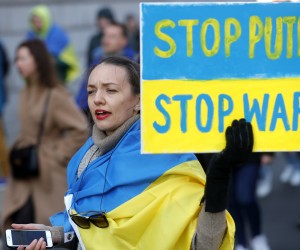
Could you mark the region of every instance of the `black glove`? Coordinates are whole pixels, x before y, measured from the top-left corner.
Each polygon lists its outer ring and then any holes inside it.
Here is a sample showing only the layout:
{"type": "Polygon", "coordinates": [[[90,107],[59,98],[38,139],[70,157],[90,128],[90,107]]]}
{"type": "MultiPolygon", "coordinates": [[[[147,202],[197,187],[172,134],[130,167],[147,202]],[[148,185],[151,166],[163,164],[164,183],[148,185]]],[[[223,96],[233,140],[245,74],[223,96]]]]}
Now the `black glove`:
{"type": "Polygon", "coordinates": [[[248,158],[252,151],[253,147],[253,135],[252,128],[251,124],[244,119],[240,119],[239,121],[235,120],[233,121],[231,126],[227,127],[226,132],[226,146],[224,150],[214,156],[211,160],[208,167],[205,191],[205,195],[204,197],[206,201],[205,211],[214,213],[223,211],[226,207],[227,199],[227,192],[230,174],[232,169],[237,166],[247,161],[248,158]]]}

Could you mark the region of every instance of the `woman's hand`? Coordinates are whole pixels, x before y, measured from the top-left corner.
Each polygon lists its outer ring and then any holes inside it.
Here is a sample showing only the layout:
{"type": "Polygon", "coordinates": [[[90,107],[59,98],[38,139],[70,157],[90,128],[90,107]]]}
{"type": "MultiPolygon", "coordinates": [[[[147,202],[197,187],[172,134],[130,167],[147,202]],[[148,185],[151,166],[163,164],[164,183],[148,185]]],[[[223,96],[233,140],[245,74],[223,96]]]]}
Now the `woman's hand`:
{"type": "Polygon", "coordinates": [[[230,176],[231,170],[235,167],[246,161],[252,152],[254,142],[252,128],[251,124],[244,119],[240,119],[239,121],[235,120],[231,123],[233,124],[227,128],[225,133],[226,139],[226,146],[224,150],[213,157],[210,162],[207,170],[207,174],[205,192],[205,197],[206,202],[205,207],[205,211],[214,213],[223,211],[226,207],[227,199],[227,194],[228,184],[230,176]]]}
{"type": "MultiPolygon", "coordinates": [[[[57,227],[53,227],[55,228],[41,224],[12,224],[12,228],[22,230],[49,230],[51,233],[53,244],[57,244],[61,243],[61,240],[60,233],[57,227]]],[[[30,249],[28,250],[35,249],[33,250],[42,249],[46,249],[46,244],[45,239],[41,238],[42,239],[35,239],[30,245],[26,247],[26,250],[30,249]]],[[[24,246],[19,246],[18,250],[24,249],[24,246]]]]}
{"type": "MultiPolygon", "coordinates": [[[[30,245],[26,246],[26,250],[46,250],[46,243],[43,238],[41,238],[38,240],[36,239],[32,241],[32,243],[30,245]]],[[[25,248],[24,246],[20,246],[16,249],[19,250],[24,250],[25,248]]]]}
{"type": "Polygon", "coordinates": [[[42,224],[15,224],[15,223],[11,225],[13,227],[11,228],[22,230],[50,230],[50,227],[46,226],[42,224]]]}
{"type": "Polygon", "coordinates": [[[228,163],[227,167],[231,168],[236,166],[238,164],[244,163],[252,152],[254,141],[253,137],[253,133],[251,124],[244,119],[240,119],[239,121],[235,120],[233,121],[231,126],[227,127],[225,135],[226,137],[226,146],[224,150],[218,155],[220,159],[226,163],[228,163]]]}

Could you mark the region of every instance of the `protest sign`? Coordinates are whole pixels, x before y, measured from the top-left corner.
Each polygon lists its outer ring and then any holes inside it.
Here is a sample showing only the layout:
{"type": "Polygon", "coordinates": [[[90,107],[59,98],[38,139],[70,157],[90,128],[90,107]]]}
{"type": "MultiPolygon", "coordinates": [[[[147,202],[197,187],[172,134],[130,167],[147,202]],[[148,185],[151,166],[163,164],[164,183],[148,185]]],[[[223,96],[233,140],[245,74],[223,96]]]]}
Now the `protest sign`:
{"type": "Polygon", "coordinates": [[[255,137],[254,151],[300,151],[299,117],[300,110],[300,3],[271,3],[267,4],[255,3],[144,3],[140,4],[141,17],[141,54],[142,78],[141,82],[142,94],[142,153],[205,152],[219,152],[225,145],[225,130],[232,120],[244,117],[252,123],[255,137]]]}

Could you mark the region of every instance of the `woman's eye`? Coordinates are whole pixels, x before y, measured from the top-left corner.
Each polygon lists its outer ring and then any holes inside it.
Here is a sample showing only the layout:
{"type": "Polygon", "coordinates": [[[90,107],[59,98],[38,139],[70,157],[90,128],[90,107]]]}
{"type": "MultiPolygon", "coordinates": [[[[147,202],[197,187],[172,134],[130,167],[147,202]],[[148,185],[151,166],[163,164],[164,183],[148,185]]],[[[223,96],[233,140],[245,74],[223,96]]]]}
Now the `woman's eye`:
{"type": "Polygon", "coordinates": [[[110,93],[116,93],[118,91],[114,89],[107,89],[107,92],[110,93]]]}
{"type": "Polygon", "coordinates": [[[95,91],[96,90],[89,90],[87,91],[88,95],[89,95],[93,94],[95,91]]]}

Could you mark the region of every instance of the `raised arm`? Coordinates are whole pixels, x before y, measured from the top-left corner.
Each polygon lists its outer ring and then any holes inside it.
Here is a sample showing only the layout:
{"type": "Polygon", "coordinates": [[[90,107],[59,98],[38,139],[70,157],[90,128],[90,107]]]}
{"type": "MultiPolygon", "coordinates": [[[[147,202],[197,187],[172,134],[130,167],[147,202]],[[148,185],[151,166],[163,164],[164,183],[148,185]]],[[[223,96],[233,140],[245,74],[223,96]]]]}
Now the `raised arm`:
{"type": "Polygon", "coordinates": [[[240,121],[234,120],[231,126],[228,127],[225,134],[226,136],[226,146],[224,150],[213,156],[208,167],[205,190],[205,194],[202,200],[204,206],[199,215],[198,220],[197,229],[192,242],[191,249],[196,250],[210,250],[219,249],[226,231],[226,221],[225,212],[227,201],[228,186],[231,172],[231,170],[247,160],[253,149],[253,137],[252,126],[244,119],[238,120],[240,121]]]}

